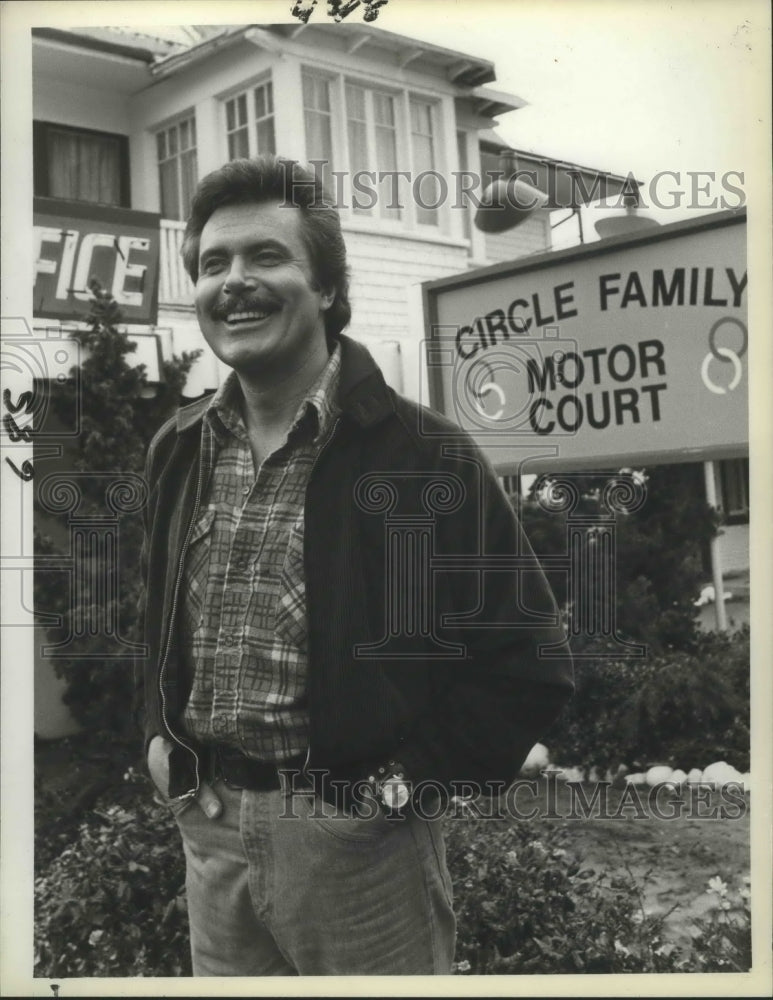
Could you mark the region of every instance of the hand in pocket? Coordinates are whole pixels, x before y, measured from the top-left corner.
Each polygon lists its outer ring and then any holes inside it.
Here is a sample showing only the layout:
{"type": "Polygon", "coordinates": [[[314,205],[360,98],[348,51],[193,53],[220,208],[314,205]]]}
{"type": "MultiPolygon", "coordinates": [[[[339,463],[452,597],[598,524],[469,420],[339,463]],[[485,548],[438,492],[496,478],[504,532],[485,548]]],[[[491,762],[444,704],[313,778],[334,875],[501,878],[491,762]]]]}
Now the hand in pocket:
{"type": "MultiPolygon", "coordinates": [[[[148,750],[148,769],[152,780],[165,804],[177,814],[181,813],[189,804],[191,800],[181,800],[170,798],[168,793],[169,783],[169,755],[173,747],[172,743],[159,734],[151,739],[148,750]]],[[[209,819],[216,819],[222,814],[222,802],[208,783],[201,781],[199,790],[194,801],[209,819]]]]}

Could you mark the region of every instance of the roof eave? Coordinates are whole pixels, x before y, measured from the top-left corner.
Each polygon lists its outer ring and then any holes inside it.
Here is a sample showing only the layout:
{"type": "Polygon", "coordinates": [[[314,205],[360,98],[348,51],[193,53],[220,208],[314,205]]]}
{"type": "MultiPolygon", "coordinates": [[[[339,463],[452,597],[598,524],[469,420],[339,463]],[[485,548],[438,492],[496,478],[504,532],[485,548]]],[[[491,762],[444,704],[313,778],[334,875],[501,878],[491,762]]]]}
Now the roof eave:
{"type": "Polygon", "coordinates": [[[81,35],[75,30],[63,30],[46,27],[33,27],[31,31],[32,37],[55,42],[74,48],[82,48],[102,53],[116,55],[146,65],[152,64],[156,58],[156,54],[150,50],[97,38],[87,35],[81,35]]]}

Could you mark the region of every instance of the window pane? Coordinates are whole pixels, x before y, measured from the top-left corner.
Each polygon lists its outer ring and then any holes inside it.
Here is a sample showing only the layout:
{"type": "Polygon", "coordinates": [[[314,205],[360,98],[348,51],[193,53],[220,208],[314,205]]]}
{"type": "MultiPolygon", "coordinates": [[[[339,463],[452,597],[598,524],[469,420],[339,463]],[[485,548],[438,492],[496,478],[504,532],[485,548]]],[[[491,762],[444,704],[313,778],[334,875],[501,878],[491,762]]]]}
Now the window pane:
{"type": "Polygon", "coordinates": [[[395,122],[394,115],[394,99],[389,95],[373,93],[375,123],[379,125],[394,126],[395,122]]]}
{"type": "Polygon", "coordinates": [[[168,131],[168,152],[170,156],[177,154],[178,148],[178,142],[177,127],[173,125],[168,131]]]}
{"type": "Polygon", "coordinates": [[[367,132],[366,125],[362,122],[351,120],[348,123],[348,133],[350,160],[350,167],[353,173],[368,168],[367,132]]]}
{"type": "Polygon", "coordinates": [[[232,160],[238,158],[245,158],[249,157],[249,149],[247,129],[241,129],[231,133],[228,137],[228,143],[229,159],[232,160]]]}
{"type": "Polygon", "coordinates": [[[230,132],[235,128],[235,103],[232,99],[226,102],[226,121],[227,131],[230,132]]]}
{"type": "Polygon", "coordinates": [[[363,88],[349,84],[346,85],[346,95],[347,113],[349,118],[364,121],[366,117],[365,108],[365,92],[363,88]]]}
{"type": "Polygon", "coordinates": [[[169,160],[159,165],[159,172],[161,199],[161,213],[163,217],[170,219],[180,219],[180,207],[178,195],[177,174],[177,160],[169,160]]]}
{"type": "Polygon", "coordinates": [[[159,132],[157,135],[157,153],[159,161],[166,158],[166,137],[164,132],[159,132]]]}
{"type": "Polygon", "coordinates": [[[259,154],[264,154],[266,153],[275,154],[276,150],[274,128],[274,121],[273,117],[269,117],[258,123],[257,128],[257,149],[259,154]]]}
{"type": "Polygon", "coordinates": [[[327,80],[307,73],[303,75],[303,88],[304,106],[309,109],[330,112],[329,85],[327,80]]]}
{"type": "Polygon", "coordinates": [[[431,107],[427,102],[410,101],[411,113],[411,127],[413,132],[428,135],[432,135],[431,107]]]}
{"type": "Polygon", "coordinates": [[[256,88],[254,92],[255,104],[255,113],[257,118],[260,119],[266,116],[268,112],[265,86],[261,86],[256,88]]]}
{"type": "Polygon", "coordinates": [[[267,113],[272,114],[274,110],[273,101],[273,85],[270,80],[265,86],[266,97],[267,113]]]}
{"type": "Polygon", "coordinates": [[[305,108],[310,109],[314,107],[314,81],[310,74],[304,73],[302,75],[302,87],[303,103],[305,108]]]}
{"type": "MultiPolygon", "coordinates": [[[[462,204],[454,208],[462,213],[463,229],[464,235],[467,239],[471,239],[472,234],[471,211],[471,203],[468,192],[464,192],[462,204]]],[[[457,144],[459,164],[460,170],[465,174],[468,170],[468,163],[466,133],[462,131],[457,131],[457,144]]]]}
{"type": "MultiPolygon", "coordinates": [[[[395,171],[397,166],[396,135],[394,129],[377,126],[375,131],[376,137],[376,157],[377,169],[384,172],[395,171]]],[[[387,177],[382,180],[379,185],[379,204],[381,217],[387,219],[398,219],[402,216],[398,206],[400,198],[393,195],[393,182],[387,177]],[[392,203],[395,207],[389,207],[392,203]]]]}
{"type": "Polygon", "coordinates": [[[305,116],[306,148],[307,160],[321,160],[325,162],[322,171],[323,184],[328,191],[332,190],[331,180],[332,158],[332,148],[330,116],[316,111],[306,111],[305,116]]]}
{"type": "Polygon", "coordinates": [[[315,111],[310,111],[305,114],[306,129],[307,159],[330,159],[332,146],[329,116],[315,111]]]}
{"type": "Polygon", "coordinates": [[[180,217],[184,219],[188,217],[190,210],[190,206],[197,182],[197,158],[195,150],[191,150],[182,155],[180,159],[181,165],[182,196],[181,213],[180,217]]]}
{"type": "MultiPolygon", "coordinates": [[[[350,160],[350,169],[353,176],[368,169],[367,129],[365,123],[355,120],[348,120],[348,136],[350,160]]],[[[369,203],[369,196],[362,194],[358,194],[356,190],[352,191],[352,208],[355,213],[360,214],[370,215],[372,210],[366,207],[369,203]]],[[[363,183],[370,188],[369,180],[363,183]]]]}
{"type": "Polygon", "coordinates": [[[66,198],[104,204],[121,205],[120,179],[120,145],[115,137],[70,132],[51,128],[48,133],[48,144],[49,192],[51,197],[66,198]]]}
{"type": "Polygon", "coordinates": [[[237,124],[241,126],[247,123],[247,112],[246,95],[242,94],[237,99],[237,124]]]}
{"type": "MultiPolygon", "coordinates": [[[[432,171],[435,167],[434,148],[431,125],[430,105],[411,101],[413,168],[416,177],[426,171],[432,171]]],[[[417,193],[417,220],[420,224],[431,225],[438,225],[438,208],[424,206],[437,205],[440,187],[436,178],[426,177],[421,180],[417,193]]]]}
{"type": "Polygon", "coordinates": [[[187,149],[189,145],[189,122],[186,121],[181,122],[179,127],[180,131],[180,148],[183,150],[187,149]]]}
{"type": "Polygon", "coordinates": [[[413,142],[414,166],[415,173],[419,173],[425,170],[431,170],[434,166],[434,162],[432,146],[432,142],[430,138],[419,135],[413,135],[413,142]]]}

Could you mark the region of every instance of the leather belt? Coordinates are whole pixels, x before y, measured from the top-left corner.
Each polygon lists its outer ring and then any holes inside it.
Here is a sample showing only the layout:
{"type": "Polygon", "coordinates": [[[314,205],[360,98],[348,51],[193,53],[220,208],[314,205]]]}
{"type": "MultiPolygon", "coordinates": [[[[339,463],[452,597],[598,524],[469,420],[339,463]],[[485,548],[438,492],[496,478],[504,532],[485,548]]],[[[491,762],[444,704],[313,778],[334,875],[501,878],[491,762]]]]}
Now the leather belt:
{"type": "Polygon", "coordinates": [[[299,755],[286,761],[276,762],[259,761],[248,757],[235,748],[219,744],[205,746],[199,754],[205,776],[211,779],[220,778],[234,790],[268,791],[281,789],[279,770],[285,770],[298,772],[302,770],[305,762],[305,755],[299,755]]]}

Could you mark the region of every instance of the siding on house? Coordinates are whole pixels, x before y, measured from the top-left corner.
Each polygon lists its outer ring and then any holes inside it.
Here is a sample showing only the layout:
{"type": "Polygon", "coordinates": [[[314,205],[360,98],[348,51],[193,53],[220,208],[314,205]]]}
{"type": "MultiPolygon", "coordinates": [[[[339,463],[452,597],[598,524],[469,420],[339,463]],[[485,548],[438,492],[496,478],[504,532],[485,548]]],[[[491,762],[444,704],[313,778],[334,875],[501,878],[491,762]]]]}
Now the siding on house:
{"type": "Polygon", "coordinates": [[[514,229],[500,234],[485,234],[485,253],[490,262],[500,262],[551,249],[551,235],[549,215],[545,212],[537,212],[514,229]]]}
{"type": "MultiPolygon", "coordinates": [[[[722,568],[724,574],[741,571],[749,569],[750,537],[748,522],[747,524],[728,525],[722,526],[719,538],[719,549],[722,568]]],[[[732,584],[728,588],[732,591],[732,584]]]]}

